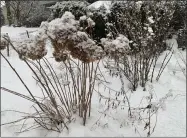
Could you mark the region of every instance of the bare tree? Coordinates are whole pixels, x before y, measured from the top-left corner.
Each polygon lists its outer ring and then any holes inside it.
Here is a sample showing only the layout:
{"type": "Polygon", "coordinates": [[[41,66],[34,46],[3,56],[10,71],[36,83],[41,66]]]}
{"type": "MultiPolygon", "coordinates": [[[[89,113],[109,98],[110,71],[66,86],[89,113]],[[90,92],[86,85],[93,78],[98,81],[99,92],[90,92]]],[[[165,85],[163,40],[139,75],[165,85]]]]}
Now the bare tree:
{"type": "Polygon", "coordinates": [[[38,4],[38,2],[30,1],[10,1],[10,5],[13,12],[14,17],[15,21],[15,22],[17,25],[21,25],[21,24],[24,18],[25,20],[26,16],[27,18],[29,14],[33,8],[33,3],[38,4]]]}
{"type": "Polygon", "coordinates": [[[7,16],[9,27],[12,23],[12,16],[10,6],[10,0],[6,0],[5,3],[5,4],[7,11],[7,16]]]}

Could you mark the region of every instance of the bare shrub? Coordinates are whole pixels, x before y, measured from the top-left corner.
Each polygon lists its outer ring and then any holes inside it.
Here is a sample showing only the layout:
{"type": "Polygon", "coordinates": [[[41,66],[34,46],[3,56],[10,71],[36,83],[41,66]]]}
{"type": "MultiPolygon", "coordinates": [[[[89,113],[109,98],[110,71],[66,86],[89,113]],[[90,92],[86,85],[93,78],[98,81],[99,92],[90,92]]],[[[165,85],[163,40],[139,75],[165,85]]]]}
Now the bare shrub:
{"type": "MultiPolygon", "coordinates": [[[[118,63],[115,64],[121,64],[120,66],[123,70],[125,77],[131,82],[134,92],[140,83],[141,87],[145,87],[146,83],[151,79],[151,83],[152,82],[156,65],[159,57],[162,52],[166,49],[164,41],[165,37],[164,37],[169,31],[170,26],[168,22],[172,19],[172,16],[174,12],[174,2],[160,1],[143,1],[139,2],[131,1],[125,2],[114,2],[111,9],[112,10],[111,15],[112,16],[116,13],[115,21],[112,20],[107,23],[108,32],[108,36],[111,40],[109,41],[116,41],[119,35],[123,35],[127,37],[130,49],[125,51],[122,55],[117,55],[121,52],[116,53],[112,55],[107,52],[107,48],[104,48],[109,56],[118,63]],[[116,11],[113,10],[116,9],[116,11]]],[[[163,65],[159,72],[159,74],[156,80],[160,80],[159,79],[162,73],[169,60],[163,60],[163,65]]],[[[125,40],[121,40],[121,43],[125,42],[125,40]]],[[[103,45],[108,45],[107,43],[103,43],[103,45]]],[[[125,44],[121,46],[126,47],[125,44]]],[[[115,47],[118,48],[117,44],[115,47]]]]}
{"type": "MultiPolygon", "coordinates": [[[[1,87],[1,89],[11,93],[19,96],[32,102],[38,106],[33,108],[37,111],[33,114],[29,116],[27,116],[20,120],[16,121],[17,122],[18,122],[25,119],[34,119],[35,121],[39,126],[44,128],[48,130],[52,130],[54,131],[61,132],[61,130],[58,125],[62,123],[67,130],[68,128],[66,124],[66,120],[71,121],[71,108],[67,108],[64,101],[65,97],[62,97],[63,89],[61,89],[62,91],[59,90],[59,85],[57,82],[56,86],[51,80],[46,73],[46,72],[38,60],[35,64],[34,62],[27,59],[22,59],[33,73],[36,79],[39,84],[43,94],[43,96],[41,99],[45,102],[41,102],[36,98],[17,72],[10,63],[5,56],[1,53],[1,55],[6,61],[13,70],[18,77],[29,93],[31,97],[31,98],[27,96],[20,94],[17,92],[12,91],[5,88],[1,87]],[[37,69],[39,72],[38,74],[36,71],[37,69]],[[60,100],[61,104],[58,104],[60,100]]],[[[43,60],[46,64],[48,68],[47,69],[51,71],[50,65],[44,60],[43,60]]],[[[11,45],[16,52],[18,52],[12,43],[9,41],[11,45]]],[[[54,71],[50,73],[54,76],[54,71]]]]}
{"type": "MultiPolygon", "coordinates": [[[[69,12],[65,12],[65,14],[60,18],[53,20],[49,23],[45,22],[42,23],[37,34],[35,38],[30,38],[20,42],[16,42],[18,49],[11,43],[11,45],[21,58],[27,65],[35,75],[34,79],[40,87],[43,93],[44,97],[49,97],[45,100],[50,108],[44,109],[41,110],[45,113],[48,112],[56,120],[57,124],[61,122],[64,124],[64,119],[68,119],[69,121],[73,113],[76,113],[77,108],[79,111],[79,116],[83,118],[83,125],[87,124],[86,123],[87,113],[90,117],[91,109],[91,100],[94,89],[97,73],[97,71],[100,60],[104,55],[101,47],[97,46],[90,36],[84,32],[80,31],[79,25],[79,21],[75,20],[75,17],[69,12]],[[42,58],[47,54],[45,47],[45,42],[48,38],[50,40],[54,49],[53,55],[56,61],[64,65],[64,70],[63,70],[66,74],[63,79],[66,83],[60,83],[59,78],[56,72],[52,67],[46,58],[42,58]],[[34,62],[28,59],[36,60],[34,62]],[[47,69],[44,68],[45,65],[47,69]],[[78,61],[77,63],[76,58],[78,61]]],[[[88,25],[90,27],[92,21],[90,18],[88,25]]],[[[10,38],[6,40],[10,42],[10,38]]]]}
{"type": "MultiPolygon", "coordinates": [[[[69,74],[67,78],[72,82],[73,89],[69,90],[73,92],[73,99],[74,105],[78,107],[80,116],[83,117],[83,124],[85,125],[86,121],[86,117],[89,109],[89,117],[91,110],[91,99],[96,78],[97,70],[100,59],[103,57],[104,53],[101,47],[97,46],[97,45],[90,36],[91,34],[86,33],[81,29],[80,24],[81,20],[75,20],[75,17],[69,12],[65,12],[62,17],[54,20],[48,23],[43,23],[41,26],[42,29],[46,30],[45,34],[51,40],[54,50],[53,56],[55,57],[56,61],[63,63],[66,69],[66,73],[69,74]],[[78,73],[76,74],[74,73],[73,64],[76,69],[78,73]],[[78,59],[78,63],[75,63],[74,59],[78,59]],[[97,62],[96,66],[94,66],[94,62],[97,62]]],[[[93,28],[94,23],[90,18],[87,22],[87,28],[93,28]]]]}

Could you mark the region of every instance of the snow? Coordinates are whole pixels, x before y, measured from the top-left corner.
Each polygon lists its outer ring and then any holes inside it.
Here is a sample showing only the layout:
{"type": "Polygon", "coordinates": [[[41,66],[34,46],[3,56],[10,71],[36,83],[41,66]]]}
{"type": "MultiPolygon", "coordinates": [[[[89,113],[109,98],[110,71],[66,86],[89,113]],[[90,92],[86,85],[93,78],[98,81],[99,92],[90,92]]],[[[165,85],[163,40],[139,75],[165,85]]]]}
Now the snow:
{"type": "MultiPolygon", "coordinates": [[[[136,123],[133,127],[130,123],[133,121],[127,117],[126,111],[119,108],[107,111],[106,117],[101,113],[106,109],[105,100],[102,99],[99,103],[99,95],[96,91],[93,95],[91,117],[87,119],[86,127],[82,125],[82,119],[77,116],[74,117],[77,118],[68,125],[69,131],[65,130],[60,133],[48,131],[40,128],[35,129],[22,133],[15,133],[22,127],[22,123],[14,124],[5,126],[1,126],[1,137],[6,137],[79,137],[137,137],[141,136],[146,137],[148,132],[143,131],[144,125],[136,123]],[[135,134],[135,126],[138,131],[135,134]],[[96,125],[96,121],[100,118],[100,119],[96,125]]],[[[182,67],[186,69],[186,66],[180,59],[173,56],[163,73],[159,81],[153,81],[153,83],[148,83],[146,87],[148,90],[151,86],[154,97],[154,101],[155,105],[160,100],[165,101],[165,109],[158,112],[157,123],[154,133],[150,136],[155,137],[186,137],[186,78],[178,65],[176,66],[178,60],[182,67]],[[168,98],[164,100],[163,96],[168,98]],[[167,97],[172,95],[173,93],[173,97],[167,97]]],[[[33,75],[26,65],[21,61],[16,53],[10,48],[10,57],[6,56],[6,50],[3,50],[2,52],[12,64],[32,91],[35,96],[41,96],[42,94],[40,90],[32,76],[33,75]]],[[[22,94],[29,95],[25,88],[12,70],[1,56],[1,86],[20,93],[22,94]]],[[[24,99],[1,90],[1,110],[16,110],[29,113],[33,112],[32,103],[24,99]]],[[[27,39],[26,30],[28,30],[32,36],[36,35],[35,31],[39,28],[23,28],[25,27],[18,28],[3,26],[1,29],[1,33],[9,33],[10,39],[14,40],[19,39],[27,39]]],[[[110,83],[105,85],[116,91],[121,90],[121,83],[119,77],[111,77],[106,71],[102,62],[100,64],[100,69],[105,78],[110,83]]],[[[143,88],[139,87],[134,93],[128,92],[131,98],[130,97],[131,106],[136,107],[139,105],[141,100],[142,104],[147,101],[141,99],[144,96],[149,96],[149,91],[143,91],[143,88]]],[[[19,119],[23,116],[22,114],[13,112],[1,112],[1,122],[4,123],[19,119]]],[[[95,88],[100,90],[100,94],[106,96],[115,96],[115,92],[108,93],[103,86],[98,83],[95,88]]],[[[47,43],[48,52],[46,56],[54,66],[59,65],[52,58],[51,60],[52,51],[50,43],[47,43]]],[[[155,73],[158,73],[161,62],[168,51],[165,51],[159,59],[155,73]]],[[[186,57],[186,51],[182,51],[178,50],[177,56],[181,56],[186,57]]],[[[127,90],[129,83],[125,78],[124,80],[124,85],[126,90],[127,90]]],[[[28,120],[26,125],[32,125],[33,120],[28,120]]],[[[121,36],[117,39],[120,45],[120,39],[125,39],[125,36],[121,36]]],[[[103,62],[107,62],[107,60],[103,58],[103,62]]]]}
{"type": "Polygon", "coordinates": [[[109,10],[112,2],[110,1],[97,1],[88,6],[88,9],[92,9],[93,8],[98,9],[102,6],[103,6],[108,10],[109,10]]]}
{"type": "Polygon", "coordinates": [[[148,27],[148,31],[149,33],[153,33],[153,31],[151,27],[148,27]]]}
{"type": "Polygon", "coordinates": [[[26,36],[27,37],[26,31],[31,32],[33,33],[31,34],[35,34],[33,32],[37,31],[39,29],[37,28],[33,28],[19,27],[14,27],[2,26],[1,29],[1,33],[4,34],[8,33],[10,37],[14,37],[12,38],[17,37],[18,34],[21,34],[21,36],[26,36]]]}
{"type": "Polygon", "coordinates": [[[79,20],[82,21],[86,20],[86,16],[84,15],[85,16],[81,16],[79,20]]]}
{"type": "Polygon", "coordinates": [[[174,35],[171,39],[167,39],[166,42],[167,47],[168,47],[173,50],[175,51],[173,52],[175,52],[179,51],[177,50],[178,48],[178,44],[176,38],[175,40],[175,36],[174,35]]]}
{"type": "Polygon", "coordinates": [[[87,20],[89,26],[95,26],[95,22],[89,17],[87,20]]]}
{"type": "Polygon", "coordinates": [[[137,1],[136,3],[138,11],[139,9],[140,11],[141,6],[143,2],[141,1],[137,1]]]}
{"type": "Polygon", "coordinates": [[[148,16],[148,20],[151,24],[154,23],[153,18],[153,16],[149,17],[148,16]]]}

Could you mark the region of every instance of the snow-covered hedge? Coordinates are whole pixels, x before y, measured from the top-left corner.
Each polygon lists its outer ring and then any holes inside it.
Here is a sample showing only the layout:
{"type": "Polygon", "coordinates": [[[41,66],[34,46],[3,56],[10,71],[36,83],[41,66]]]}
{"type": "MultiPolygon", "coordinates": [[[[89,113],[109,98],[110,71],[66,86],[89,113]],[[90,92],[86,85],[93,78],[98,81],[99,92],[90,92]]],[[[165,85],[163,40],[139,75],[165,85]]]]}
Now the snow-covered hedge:
{"type": "Polygon", "coordinates": [[[131,48],[136,52],[143,48],[146,50],[147,49],[155,47],[155,48],[159,46],[160,47],[156,50],[160,49],[164,50],[164,44],[163,40],[166,38],[164,36],[167,34],[170,26],[169,24],[172,18],[174,11],[174,2],[170,1],[166,2],[166,1],[133,1],[127,1],[125,2],[117,1],[113,3],[112,4],[111,9],[111,13],[108,19],[109,24],[111,24],[109,32],[112,33],[113,37],[116,37],[119,33],[124,35],[128,37],[128,39],[133,43],[130,43],[131,48]]]}
{"type": "MultiPolygon", "coordinates": [[[[112,2],[106,1],[97,1],[90,5],[87,2],[83,1],[64,1],[62,2],[58,2],[53,6],[50,7],[50,8],[52,12],[52,19],[59,18],[66,12],[64,11],[69,11],[74,15],[76,20],[79,20],[81,16],[82,17],[87,16],[95,22],[94,28],[93,26],[92,30],[92,36],[94,40],[96,40],[97,43],[100,42],[100,39],[106,37],[106,27],[107,15],[109,11],[109,7],[108,5],[112,2]]],[[[90,30],[86,30],[86,31],[88,34],[90,30]]]]}
{"type": "Polygon", "coordinates": [[[104,5],[102,6],[101,6],[97,8],[92,7],[88,7],[88,11],[87,14],[95,23],[95,25],[93,29],[92,35],[94,40],[95,40],[99,43],[101,38],[105,38],[107,33],[106,30],[106,25],[108,18],[107,16],[109,12],[108,9],[106,9],[104,5]]]}
{"type": "Polygon", "coordinates": [[[87,7],[89,4],[88,2],[84,1],[61,1],[63,2],[58,2],[54,5],[49,8],[51,9],[53,18],[52,19],[63,17],[61,16],[67,11],[71,12],[75,17],[76,20],[77,18],[77,20],[82,16],[86,14],[87,7]]]}

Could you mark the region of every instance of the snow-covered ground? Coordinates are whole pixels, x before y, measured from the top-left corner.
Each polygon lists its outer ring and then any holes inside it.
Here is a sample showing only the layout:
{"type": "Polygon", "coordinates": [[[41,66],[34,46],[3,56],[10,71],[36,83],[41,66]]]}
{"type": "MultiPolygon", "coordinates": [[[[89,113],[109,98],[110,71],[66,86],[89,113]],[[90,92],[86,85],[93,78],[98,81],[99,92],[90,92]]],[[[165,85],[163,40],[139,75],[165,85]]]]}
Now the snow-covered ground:
{"type": "MultiPolygon", "coordinates": [[[[44,130],[40,128],[21,133],[14,133],[19,132],[23,123],[11,124],[12,125],[1,126],[1,136],[18,137],[45,137],[43,136],[52,137],[105,137],[132,137],[147,136],[147,131],[142,129],[145,127],[141,124],[132,126],[127,124],[130,121],[127,116],[126,112],[120,108],[108,111],[106,117],[101,113],[106,107],[104,104],[104,101],[99,102],[99,97],[97,93],[94,93],[92,101],[92,106],[91,117],[87,119],[86,127],[82,125],[82,119],[76,116],[76,120],[68,125],[70,130],[68,131],[64,129],[64,131],[60,133],[44,130]],[[99,119],[97,125],[94,123],[99,119]]],[[[176,57],[172,57],[169,64],[164,71],[159,81],[155,81],[152,83],[153,87],[154,91],[155,102],[164,96],[169,92],[173,92],[173,97],[166,99],[166,106],[165,110],[159,110],[158,114],[156,127],[154,133],[150,136],[157,137],[186,137],[186,78],[183,74],[179,67],[176,63],[176,57]]],[[[3,58],[1,56],[1,87],[4,87],[26,95],[29,95],[24,87],[15,74],[3,58]]],[[[12,49],[9,56],[11,57],[7,57],[17,71],[25,81],[28,86],[32,91],[35,96],[40,96],[41,92],[32,76],[33,75],[25,64],[19,58],[12,49]]],[[[32,107],[32,103],[17,96],[13,95],[1,90],[1,111],[6,110],[16,110],[29,113],[33,111],[32,107]]],[[[27,37],[25,32],[28,30],[34,35],[34,31],[38,28],[19,28],[7,27],[3,26],[1,29],[1,33],[8,33],[11,39],[22,38],[27,37]]],[[[141,100],[143,96],[148,96],[149,92],[142,89],[144,88],[138,87],[137,91],[131,93],[131,99],[130,97],[131,106],[136,107],[139,105],[141,100]]],[[[106,80],[110,82],[109,87],[117,91],[121,89],[121,83],[119,78],[111,77],[101,65],[101,71],[104,75],[106,80]]],[[[11,122],[18,119],[22,117],[22,114],[9,111],[10,112],[1,112],[1,123],[11,122]]],[[[101,95],[109,96],[109,92],[102,90],[105,88],[99,87],[99,91],[103,94],[101,95]]],[[[125,83],[125,88],[127,91],[128,85],[128,81],[124,79],[125,83]]],[[[181,51],[183,56],[186,61],[186,51],[181,51]]],[[[158,63],[156,67],[156,72],[158,72],[159,68],[162,65],[158,63]]],[[[33,121],[31,120],[25,123],[28,125],[32,125],[33,121]]],[[[160,58],[160,62],[164,57],[164,52],[160,58]]],[[[6,49],[1,52],[6,56],[6,49]]],[[[151,83],[147,83],[147,90],[151,84],[151,83]]],[[[51,54],[50,47],[49,48],[49,54],[51,54]]],[[[183,65],[180,59],[179,62],[183,65]]],[[[182,67],[186,69],[185,65],[182,67]]]]}

